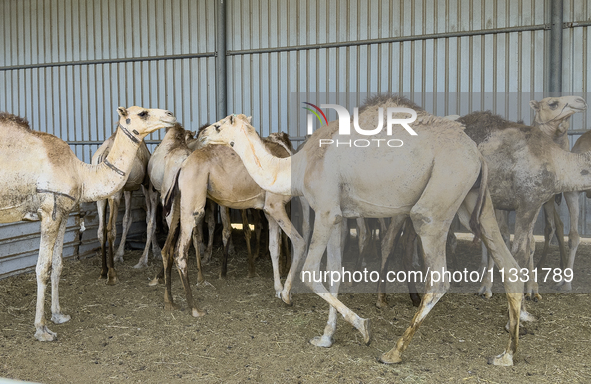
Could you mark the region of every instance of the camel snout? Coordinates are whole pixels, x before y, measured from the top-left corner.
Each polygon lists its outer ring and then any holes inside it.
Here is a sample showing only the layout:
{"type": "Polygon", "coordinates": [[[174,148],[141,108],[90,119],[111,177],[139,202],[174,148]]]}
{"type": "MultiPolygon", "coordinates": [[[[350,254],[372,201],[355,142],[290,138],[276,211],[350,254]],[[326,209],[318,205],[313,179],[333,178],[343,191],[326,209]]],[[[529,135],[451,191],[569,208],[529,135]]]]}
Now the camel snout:
{"type": "Polygon", "coordinates": [[[579,109],[587,109],[587,104],[585,100],[581,97],[577,97],[575,100],[576,103],[579,104],[580,104],[579,109]]]}

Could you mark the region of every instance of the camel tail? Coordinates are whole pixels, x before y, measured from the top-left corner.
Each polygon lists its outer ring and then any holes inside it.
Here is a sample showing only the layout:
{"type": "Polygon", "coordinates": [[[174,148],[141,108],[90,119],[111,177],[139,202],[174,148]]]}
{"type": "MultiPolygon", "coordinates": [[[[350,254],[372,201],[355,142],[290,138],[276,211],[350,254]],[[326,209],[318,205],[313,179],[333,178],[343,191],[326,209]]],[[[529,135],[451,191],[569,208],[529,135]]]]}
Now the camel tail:
{"type": "Polygon", "coordinates": [[[164,198],[163,213],[165,217],[168,217],[171,211],[173,202],[179,190],[178,185],[178,181],[180,173],[180,168],[179,170],[174,177],[174,182],[170,189],[168,191],[164,198]]]}
{"type": "Polygon", "coordinates": [[[475,235],[475,241],[482,236],[482,232],[480,218],[485,201],[485,195],[487,190],[488,176],[488,167],[485,161],[481,158],[481,165],[480,184],[479,188],[478,197],[473,211],[469,222],[471,229],[475,235]]]}

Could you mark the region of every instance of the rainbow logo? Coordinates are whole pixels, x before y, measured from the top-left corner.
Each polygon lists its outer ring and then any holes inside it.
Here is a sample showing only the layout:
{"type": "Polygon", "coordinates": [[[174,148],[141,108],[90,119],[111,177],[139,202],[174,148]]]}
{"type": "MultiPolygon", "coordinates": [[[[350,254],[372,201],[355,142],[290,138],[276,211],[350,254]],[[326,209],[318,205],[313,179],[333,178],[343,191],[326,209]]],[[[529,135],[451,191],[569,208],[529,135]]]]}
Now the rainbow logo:
{"type": "MultiPolygon", "coordinates": [[[[312,107],[318,111],[322,116],[324,118],[324,122],[328,125],[328,122],[326,117],[322,110],[317,106],[311,103],[305,102],[303,102],[303,103],[312,107]]],[[[317,112],[310,108],[304,106],[302,108],[311,112],[317,117],[319,121],[321,126],[322,126],[323,122],[317,112]]]]}

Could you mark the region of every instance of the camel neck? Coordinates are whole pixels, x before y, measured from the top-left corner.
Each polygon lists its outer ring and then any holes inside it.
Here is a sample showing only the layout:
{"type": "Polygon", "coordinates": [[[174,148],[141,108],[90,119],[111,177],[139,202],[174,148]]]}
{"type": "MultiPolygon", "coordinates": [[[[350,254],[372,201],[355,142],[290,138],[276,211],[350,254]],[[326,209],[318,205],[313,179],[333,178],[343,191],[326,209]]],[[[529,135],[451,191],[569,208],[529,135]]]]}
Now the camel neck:
{"type": "Polygon", "coordinates": [[[539,115],[537,113],[534,119],[533,126],[541,131],[564,149],[568,151],[570,149],[567,134],[568,127],[568,123],[562,119],[545,122],[540,121],[539,115]]]}
{"type": "Polygon", "coordinates": [[[267,191],[274,193],[288,196],[292,195],[292,178],[291,169],[292,157],[280,158],[274,156],[269,152],[260,138],[256,133],[251,133],[242,127],[239,134],[245,136],[230,144],[241,158],[250,175],[260,187],[267,191]]]}
{"type": "Polygon", "coordinates": [[[142,139],[141,135],[127,129],[119,124],[113,145],[107,157],[99,165],[92,165],[80,162],[79,176],[82,181],[83,187],[81,201],[87,202],[100,200],[106,198],[124,186],[131,170],[133,166],[133,162],[142,139]]]}

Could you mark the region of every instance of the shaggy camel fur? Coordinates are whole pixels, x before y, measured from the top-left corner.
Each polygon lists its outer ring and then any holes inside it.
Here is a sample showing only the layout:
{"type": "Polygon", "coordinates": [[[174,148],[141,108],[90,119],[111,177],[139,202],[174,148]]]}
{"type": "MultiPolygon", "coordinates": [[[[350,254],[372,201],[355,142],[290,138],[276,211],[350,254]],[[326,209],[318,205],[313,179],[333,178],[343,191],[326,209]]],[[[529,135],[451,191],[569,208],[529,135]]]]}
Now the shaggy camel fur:
{"type": "MultiPolygon", "coordinates": [[[[136,155],[128,178],[123,188],[107,199],[97,201],[97,208],[99,221],[98,236],[101,247],[102,265],[101,278],[107,278],[108,269],[107,265],[114,265],[114,261],[123,261],[123,256],[125,247],[125,243],[128,231],[132,223],[131,210],[131,196],[133,191],[137,190],[141,187],[146,200],[147,207],[149,203],[148,191],[146,189],[148,182],[146,170],[150,156],[146,143],[142,141],[136,155]],[[125,198],[125,212],[122,224],[123,230],[119,246],[114,256],[113,250],[117,232],[117,219],[120,201],[123,194],[125,198]],[[106,243],[108,239],[109,245],[109,263],[107,263],[106,256],[106,243]],[[109,206],[109,218],[105,226],[105,219],[107,202],[109,206]]],[[[112,136],[103,143],[97,150],[92,157],[91,164],[97,165],[101,163],[107,156],[113,146],[116,135],[116,130],[112,136]]],[[[110,285],[116,284],[117,280],[116,276],[111,279],[107,279],[107,284],[110,285]]],[[[148,241],[146,248],[150,245],[148,241]]]]}
{"type": "MultiPolygon", "coordinates": [[[[133,165],[133,160],[144,137],[158,129],[172,125],[176,120],[172,113],[164,110],[135,107],[126,108],[118,107],[120,117],[118,130],[113,146],[106,159],[98,165],[92,165],[81,162],[64,141],[52,135],[31,130],[26,120],[4,113],[0,115],[0,200],[0,224],[24,220],[41,221],[41,234],[39,256],[36,269],[37,281],[37,300],[35,322],[35,337],[41,341],[52,341],[57,335],[46,327],[44,312],[45,291],[51,268],[52,303],[51,307],[52,315],[51,320],[57,324],[68,321],[71,317],[62,313],[59,303],[58,285],[62,267],[62,248],[68,215],[79,202],[89,202],[104,199],[124,187],[133,165]]],[[[110,264],[108,273],[111,279],[115,278],[115,272],[110,264]]]]}
{"type": "MultiPolygon", "coordinates": [[[[187,251],[190,238],[195,226],[199,226],[203,217],[206,199],[210,199],[224,207],[238,209],[256,208],[263,209],[269,222],[269,248],[273,263],[275,292],[279,297],[284,289],[281,283],[278,265],[280,228],[289,235],[295,248],[299,250],[304,248],[303,240],[293,228],[284,206],[291,198],[269,193],[259,187],[249,175],[239,157],[230,149],[225,146],[209,145],[196,150],[185,161],[177,175],[174,187],[166,198],[165,211],[170,209],[172,217],[169,235],[162,252],[165,271],[165,293],[164,300],[166,309],[176,308],[171,295],[171,271],[173,256],[183,284],[187,299],[187,303],[195,317],[203,315],[196,305],[193,299],[187,273],[187,251]]],[[[224,227],[223,233],[224,249],[220,277],[225,277],[227,270],[227,247],[231,231],[224,227]]],[[[285,157],[290,154],[281,146],[271,141],[266,141],[264,146],[275,155],[285,157]]],[[[252,253],[249,257],[249,277],[254,276],[255,270],[252,253]]],[[[198,256],[199,280],[203,280],[198,256]]],[[[283,297],[286,302],[290,300],[283,297]]]]}
{"type": "MultiPolygon", "coordinates": [[[[519,264],[529,270],[529,277],[533,276],[533,259],[532,255],[535,244],[531,241],[534,222],[542,205],[559,193],[585,189],[591,187],[591,178],[587,169],[591,161],[589,156],[573,154],[561,148],[539,129],[508,121],[489,112],[475,112],[457,120],[466,125],[466,134],[474,140],[489,165],[490,171],[490,179],[489,186],[495,209],[516,211],[515,235],[512,247],[512,252],[519,264]]],[[[531,278],[526,281],[526,298],[540,299],[537,283],[531,278]]],[[[572,110],[586,108],[583,100],[582,103],[569,106],[572,110]]],[[[526,313],[522,307],[522,315],[527,317],[526,313]]]]}
{"type": "MultiPolygon", "coordinates": [[[[491,168],[491,172],[501,184],[491,187],[491,195],[497,211],[497,218],[507,244],[509,243],[509,234],[506,209],[499,206],[521,206],[516,221],[515,232],[517,240],[517,222],[521,224],[520,230],[531,223],[531,230],[528,234],[527,244],[521,244],[521,250],[528,253],[531,262],[530,273],[533,268],[533,256],[535,245],[533,238],[533,227],[540,208],[535,213],[535,217],[531,217],[532,222],[528,223],[524,216],[531,216],[527,211],[534,208],[538,200],[538,194],[545,194],[534,190],[541,188],[531,182],[538,177],[542,190],[545,182],[552,183],[546,175],[537,175],[541,164],[549,160],[530,151],[519,151],[508,158],[492,153],[499,143],[482,144],[477,140],[481,135],[477,127],[471,127],[467,134],[474,138],[480,149],[486,151],[485,157],[491,168]],[[533,166],[532,170],[518,171],[523,167],[533,166]],[[520,196],[510,196],[516,191],[524,194],[520,196]],[[508,199],[513,203],[507,204],[508,199]]],[[[536,112],[533,127],[550,140],[540,142],[537,138],[542,135],[516,139],[507,135],[502,137],[503,143],[518,140],[521,147],[511,144],[515,148],[539,146],[551,141],[564,150],[568,151],[568,140],[566,133],[570,116],[587,108],[586,101],[577,96],[564,96],[562,97],[549,97],[539,101],[531,100],[530,105],[536,112]]],[[[554,205],[554,194],[543,204],[546,221],[546,238],[542,259],[544,259],[548,249],[551,235],[557,228],[562,261],[565,257],[564,236],[562,232],[562,221],[553,219],[557,216],[554,205]]],[[[477,112],[469,116],[482,116],[482,124],[491,124],[492,130],[502,130],[504,126],[512,123],[502,119],[489,119],[477,112]]],[[[492,283],[489,273],[484,276],[479,294],[487,298],[492,296],[492,283]]],[[[534,300],[541,298],[535,282],[529,281],[526,285],[526,297],[530,298],[533,294],[534,300]]],[[[483,246],[482,268],[487,265],[489,270],[493,267],[492,260],[487,261],[486,252],[483,246]]],[[[557,176],[560,178],[569,177],[568,172],[555,167],[555,172],[567,174],[557,176]]],[[[513,253],[517,250],[514,242],[513,253]]],[[[522,317],[527,313],[522,309],[522,317]]],[[[464,117],[459,120],[464,122],[464,117]]],[[[552,156],[550,151],[548,157],[552,156]]]]}
{"type": "MultiPolygon", "coordinates": [[[[359,121],[363,129],[376,127],[380,108],[412,108],[417,114],[417,119],[410,125],[419,135],[409,137],[407,132],[397,125],[392,126],[392,136],[388,137],[384,132],[376,134],[373,139],[405,138],[404,145],[398,148],[382,147],[360,148],[350,151],[331,145],[320,146],[320,140],[337,140],[339,124],[332,122],[316,131],[302,150],[290,158],[279,159],[268,152],[253,128],[243,115],[229,116],[210,127],[202,134],[206,142],[229,145],[237,152],[251,175],[261,187],[270,192],[288,195],[304,195],[316,213],[313,236],[303,269],[318,276],[321,258],[328,244],[327,270],[341,271],[340,224],[346,217],[394,217],[398,223],[390,228],[398,228],[407,216],[411,217],[416,231],[421,238],[425,254],[425,265],[431,270],[445,271],[445,246],[446,234],[457,210],[462,222],[474,229],[488,245],[496,262],[507,270],[518,266],[503,241],[495,219],[491,200],[486,187],[486,165],[476,146],[464,133],[461,124],[431,115],[407,100],[391,96],[379,96],[369,100],[360,112],[359,121]]],[[[365,344],[370,342],[369,320],[361,318],[337,299],[339,283],[331,285],[330,293],[321,282],[305,279],[304,283],[330,304],[329,318],[323,335],[310,340],[313,345],[327,347],[332,346],[338,312],[362,334],[365,344]]],[[[426,280],[426,291],[420,306],[409,327],[392,350],[382,355],[380,361],[387,363],[399,363],[414,334],[430,310],[449,288],[449,281],[436,281],[431,274],[426,280]]],[[[504,279],[509,301],[510,339],[504,353],[492,359],[493,364],[511,366],[518,342],[519,314],[524,285],[504,279]]],[[[303,255],[295,252],[290,275],[296,272],[303,255]]],[[[347,139],[367,139],[352,130],[347,139]]],[[[394,116],[406,118],[406,114],[399,113],[394,116]]]]}

